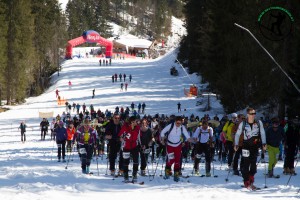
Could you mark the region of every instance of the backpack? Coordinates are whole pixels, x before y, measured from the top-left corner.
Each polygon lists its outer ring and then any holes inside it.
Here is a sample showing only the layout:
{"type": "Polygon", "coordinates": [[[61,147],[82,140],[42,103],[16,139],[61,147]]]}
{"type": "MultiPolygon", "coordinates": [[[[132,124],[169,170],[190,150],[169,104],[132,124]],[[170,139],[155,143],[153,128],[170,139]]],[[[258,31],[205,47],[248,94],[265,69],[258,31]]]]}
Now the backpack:
{"type": "MultiPolygon", "coordinates": [[[[168,142],[171,144],[176,144],[171,142],[168,140],[168,137],[170,133],[174,126],[174,122],[170,124],[172,125],[171,126],[169,130],[165,133],[165,137],[166,137],[168,142]]],[[[187,139],[186,138],[183,133],[183,128],[181,125],[181,137],[180,141],[183,142],[187,139]]]]}
{"type": "MultiPolygon", "coordinates": [[[[251,137],[250,139],[246,140],[245,141],[243,137],[243,146],[252,146],[261,147],[262,143],[261,138],[260,125],[260,121],[254,120],[254,121],[253,125],[254,124],[256,123],[258,126],[258,136],[251,137]]],[[[241,122],[243,123],[242,128],[242,132],[241,136],[244,137],[245,127],[246,123],[245,121],[241,122]]]]}

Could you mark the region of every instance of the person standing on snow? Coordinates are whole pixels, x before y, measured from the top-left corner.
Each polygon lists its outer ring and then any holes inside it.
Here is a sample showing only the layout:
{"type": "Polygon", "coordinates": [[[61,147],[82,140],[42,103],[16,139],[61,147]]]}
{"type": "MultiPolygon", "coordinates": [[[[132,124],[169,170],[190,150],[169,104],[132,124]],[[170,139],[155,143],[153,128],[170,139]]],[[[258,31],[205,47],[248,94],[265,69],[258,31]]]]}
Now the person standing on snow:
{"type": "Polygon", "coordinates": [[[56,98],[58,98],[59,94],[59,90],[57,88],[56,90],[56,98]]]}
{"type": "Polygon", "coordinates": [[[130,73],[129,77],[130,83],[132,79],[132,75],[130,73]]]}
{"type": "Polygon", "coordinates": [[[107,147],[108,151],[109,167],[111,174],[113,177],[115,174],[115,163],[118,153],[120,153],[119,162],[119,170],[118,175],[123,175],[123,160],[121,148],[121,144],[120,139],[118,135],[121,129],[120,119],[120,115],[117,113],[115,113],[112,118],[112,119],[107,125],[105,129],[105,137],[108,141],[107,147]]]}
{"type": "Polygon", "coordinates": [[[92,100],[95,96],[95,87],[92,92],[92,100]]]}
{"type": "Polygon", "coordinates": [[[64,124],[61,120],[58,124],[60,125],[55,129],[56,135],[56,141],[58,149],[58,153],[57,158],[58,156],[58,162],[60,162],[62,157],[64,163],[65,161],[65,148],[67,137],[67,131],[64,126],[64,124]]]}
{"type": "Polygon", "coordinates": [[[125,91],[127,91],[128,85],[127,81],[125,84],[125,91]]]}
{"type": "Polygon", "coordinates": [[[179,101],[177,105],[178,107],[178,113],[181,112],[181,103],[179,101]]]}
{"type": "Polygon", "coordinates": [[[142,108],[142,114],[144,114],[145,109],[146,105],[143,101],[142,108]]]}
{"type": "Polygon", "coordinates": [[[43,118],[42,122],[40,123],[41,135],[41,140],[45,140],[45,135],[47,134],[48,130],[49,123],[46,118],[43,118]]]}
{"type": "Polygon", "coordinates": [[[128,123],[125,123],[122,127],[118,135],[121,139],[122,144],[123,148],[123,157],[124,181],[128,181],[129,178],[128,173],[128,169],[130,161],[130,157],[132,157],[133,161],[133,165],[132,176],[134,182],[137,181],[137,174],[139,163],[139,147],[138,149],[139,140],[138,142],[140,131],[140,126],[138,125],[138,121],[135,116],[131,116],[128,121],[128,123]]]}
{"type": "Polygon", "coordinates": [[[52,122],[50,124],[51,136],[50,137],[51,141],[52,139],[55,140],[56,134],[54,131],[56,127],[57,129],[58,125],[55,118],[53,118],[52,122]]]}
{"type": "Polygon", "coordinates": [[[202,152],[203,153],[205,154],[205,165],[206,177],[210,177],[211,175],[210,171],[211,169],[211,161],[210,148],[212,147],[213,143],[213,128],[208,126],[208,122],[207,121],[203,121],[201,126],[197,128],[193,135],[193,137],[196,143],[194,149],[195,147],[195,157],[194,166],[195,174],[198,175],[199,175],[199,165],[202,152]]]}
{"type": "Polygon", "coordinates": [[[174,163],[174,181],[177,182],[179,181],[180,165],[181,161],[181,157],[182,143],[183,143],[182,138],[183,138],[187,139],[190,143],[192,140],[189,134],[186,129],[182,124],[182,118],[181,116],[177,116],[174,122],[168,125],[162,130],[160,134],[161,142],[164,146],[166,143],[166,147],[167,157],[165,171],[165,179],[169,179],[169,178],[171,174],[171,168],[174,163]]]}
{"type": "Polygon", "coordinates": [[[257,161],[258,149],[262,146],[264,152],[266,149],[266,136],[263,124],[260,120],[255,120],[256,112],[254,108],[247,108],[247,118],[244,122],[240,123],[237,132],[235,136],[235,143],[234,150],[237,151],[239,147],[239,140],[241,135],[243,134],[243,138],[242,157],[241,162],[243,163],[242,174],[245,188],[252,190],[256,190],[256,186],[254,186],[254,176],[257,171],[257,167],[256,163],[257,161]]]}
{"type": "Polygon", "coordinates": [[[152,135],[152,131],[149,127],[147,119],[143,118],[140,130],[140,135],[139,139],[140,143],[140,148],[141,166],[141,175],[144,176],[146,175],[146,170],[145,170],[147,166],[148,157],[151,151],[152,141],[153,136],[152,135]]]}
{"type": "Polygon", "coordinates": [[[72,152],[72,143],[73,139],[76,129],[75,130],[73,121],[70,121],[69,125],[68,123],[67,134],[67,152],[72,152]]]}
{"type": "Polygon", "coordinates": [[[25,121],[22,121],[18,129],[21,129],[21,141],[24,143],[26,140],[26,133],[25,135],[27,126],[25,123],[25,121]]]}
{"type": "Polygon", "coordinates": [[[80,154],[81,161],[81,165],[82,173],[86,174],[90,174],[90,166],[93,153],[93,150],[96,146],[96,132],[90,125],[89,119],[85,118],[82,125],[78,129],[75,133],[73,139],[73,145],[75,142],[75,140],[78,141],[79,154],[80,154]]]}
{"type": "Polygon", "coordinates": [[[277,162],[277,156],[279,153],[279,147],[281,143],[281,142],[286,140],[285,138],[286,136],[284,132],[284,129],[278,124],[280,124],[278,118],[273,118],[272,121],[272,126],[267,129],[266,132],[266,140],[269,158],[268,172],[267,176],[270,178],[275,177],[279,177],[279,175],[274,175],[274,168],[277,162]]]}

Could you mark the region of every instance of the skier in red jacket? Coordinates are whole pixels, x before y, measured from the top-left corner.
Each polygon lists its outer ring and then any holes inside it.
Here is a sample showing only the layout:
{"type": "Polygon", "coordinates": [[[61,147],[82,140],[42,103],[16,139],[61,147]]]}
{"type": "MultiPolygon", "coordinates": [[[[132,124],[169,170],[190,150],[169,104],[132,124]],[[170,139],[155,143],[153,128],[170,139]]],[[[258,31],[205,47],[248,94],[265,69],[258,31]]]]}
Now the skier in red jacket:
{"type": "Polygon", "coordinates": [[[122,127],[118,135],[121,139],[123,150],[124,168],[123,166],[124,172],[124,177],[125,181],[128,181],[128,168],[130,161],[130,155],[132,156],[133,162],[133,174],[132,172],[133,181],[137,181],[137,174],[139,163],[139,141],[140,127],[138,124],[138,120],[133,115],[131,118],[130,116],[128,123],[125,123],[122,127]]]}

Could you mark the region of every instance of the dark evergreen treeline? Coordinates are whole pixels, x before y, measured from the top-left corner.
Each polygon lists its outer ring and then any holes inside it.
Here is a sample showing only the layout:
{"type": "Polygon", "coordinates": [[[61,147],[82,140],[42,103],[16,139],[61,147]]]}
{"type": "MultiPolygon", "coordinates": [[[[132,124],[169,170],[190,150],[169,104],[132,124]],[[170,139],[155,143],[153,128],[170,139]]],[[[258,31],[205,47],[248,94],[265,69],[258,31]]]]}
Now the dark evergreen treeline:
{"type": "Polygon", "coordinates": [[[187,35],[183,38],[180,49],[179,58],[184,63],[189,66],[190,72],[197,72],[203,77],[203,81],[207,81],[210,85],[210,89],[220,95],[221,101],[227,111],[232,112],[243,109],[247,106],[252,106],[257,107],[263,105],[268,105],[270,110],[274,109],[278,109],[279,116],[283,117],[286,111],[291,115],[300,114],[300,95],[282,72],[267,55],[248,33],[234,26],[235,22],[249,29],[282,66],[296,83],[300,88],[300,57],[299,53],[300,41],[300,4],[298,0],[273,1],[262,0],[185,0],[185,5],[184,10],[186,21],[187,35]],[[291,35],[285,39],[280,41],[272,41],[265,38],[260,32],[258,24],[258,17],[262,11],[271,6],[280,6],[290,11],[295,19],[294,28],[291,35]]]}
{"type": "Polygon", "coordinates": [[[152,37],[155,39],[163,39],[170,34],[171,16],[173,15],[179,17],[183,16],[182,7],[183,9],[183,3],[179,0],[73,0],[68,2],[66,10],[66,15],[68,19],[68,33],[70,38],[76,37],[81,35],[83,31],[91,29],[98,31],[102,36],[107,37],[112,36],[111,32],[111,28],[108,22],[113,22],[127,29],[129,29],[132,34],[152,37]]]}
{"type": "Polygon", "coordinates": [[[0,81],[1,87],[0,89],[1,99],[7,99],[7,104],[11,104],[13,101],[18,102],[22,102],[27,96],[40,94],[47,85],[49,77],[58,68],[59,52],[59,47],[63,47],[66,35],[66,27],[65,18],[62,14],[57,1],[53,0],[0,0],[0,28],[1,32],[0,39],[0,81]]]}

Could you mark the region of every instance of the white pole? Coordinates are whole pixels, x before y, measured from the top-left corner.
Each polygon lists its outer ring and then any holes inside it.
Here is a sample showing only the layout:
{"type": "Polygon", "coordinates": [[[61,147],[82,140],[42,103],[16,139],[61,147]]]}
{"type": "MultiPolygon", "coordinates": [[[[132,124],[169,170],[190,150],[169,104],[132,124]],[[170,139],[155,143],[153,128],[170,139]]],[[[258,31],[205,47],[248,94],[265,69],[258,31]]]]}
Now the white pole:
{"type": "Polygon", "coordinates": [[[297,91],[300,93],[300,90],[296,84],[292,79],[283,69],[279,64],[272,56],[263,46],[250,31],[246,28],[236,23],[233,24],[240,28],[248,32],[260,46],[269,56],[273,61],[285,75],[290,81],[297,91]]]}

